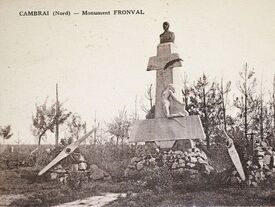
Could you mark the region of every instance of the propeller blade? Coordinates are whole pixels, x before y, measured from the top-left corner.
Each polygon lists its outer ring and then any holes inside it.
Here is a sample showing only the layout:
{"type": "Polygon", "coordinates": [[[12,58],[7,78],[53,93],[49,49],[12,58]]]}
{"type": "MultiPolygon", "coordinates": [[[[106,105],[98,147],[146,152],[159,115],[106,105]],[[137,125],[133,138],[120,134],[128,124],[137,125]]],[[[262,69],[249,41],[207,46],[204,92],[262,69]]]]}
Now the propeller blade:
{"type": "Polygon", "coordinates": [[[87,138],[94,132],[95,128],[89,132],[82,137],[76,141],[72,143],[63,149],[51,162],[38,173],[38,176],[40,176],[42,175],[59,162],[68,156],[72,153],[74,152],[74,151],[81,143],[83,141],[87,138]]]}

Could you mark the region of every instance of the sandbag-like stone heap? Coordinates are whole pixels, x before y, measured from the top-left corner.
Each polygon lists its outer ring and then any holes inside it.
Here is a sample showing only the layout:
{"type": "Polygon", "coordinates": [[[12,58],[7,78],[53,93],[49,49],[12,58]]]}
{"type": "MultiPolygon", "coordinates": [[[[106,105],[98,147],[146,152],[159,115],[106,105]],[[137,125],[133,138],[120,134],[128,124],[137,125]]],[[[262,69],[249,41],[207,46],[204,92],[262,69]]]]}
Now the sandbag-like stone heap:
{"type": "Polygon", "coordinates": [[[151,170],[156,170],[165,165],[169,168],[173,176],[176,177],[186,176],[187,173],[191,178],[200,175],[209,175],[216,170],[210,165],[210,164],[205,153],[201,150],[197,148],[192,148],[185,152],[179,150],[175,151],[170,150],[169,152],[165,151],[156,153],[152,156],[152,154],[148,153],[147,154],[141,153],[141,155],[137,157],[132,158],[128,166],[125,171],[125,177],[130,178],[134,178],[140,174],[142,174],[142,171],[150,169],[151,170]]]}
{"type": "Polygon", "coordinates": [[[248,178],[247,183],[250,186],[256,186],[270,178],[274,177],[275,175],[275,153],[272,147],[268,146],[266,142],[256,142],[253,155],[247,163],[248,178]]]}

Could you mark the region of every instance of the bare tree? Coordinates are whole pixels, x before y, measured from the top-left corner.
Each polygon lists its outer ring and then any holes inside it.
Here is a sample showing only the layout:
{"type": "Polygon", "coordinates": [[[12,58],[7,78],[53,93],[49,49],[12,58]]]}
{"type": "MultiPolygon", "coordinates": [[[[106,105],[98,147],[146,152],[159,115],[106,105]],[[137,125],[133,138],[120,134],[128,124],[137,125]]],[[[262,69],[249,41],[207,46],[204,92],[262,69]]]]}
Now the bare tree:
{"type": "Polygon", "coordinates": [[[228,93],[230,92],[231,88],[231,83],[230,81],[226,83],[225,87],[224,88],[223,78],[221,78],[221,82],[219,87],[219,85],[217,86],[218,92],[219,97],[220,95],[221,104],[222,118],[222,122],[225,130],[227,130],[227,119],[226,121],[227,116],[227,112],[228,98],[228,93]]]}
{"type": "Polygon", "coordinates": [[[129,138],[129,129],[131,122],[131,121],[124,107],[123,110],[119,111],[118,115],[114,118],[112,122],[107,124],[108,132],[113,136],[116,138],[116,145],[118,146],[119,141],[121,141],[121,144],[123,148],[124,141],[129,138]]]}
{"type": "Polygon", "coordinates": [[[145,96],[149,101],[150,105],[150,108],[154,107],[153,106],[153,101],[152,88],[152,84],[149,84],[151,85],[147,88],[147,92],[145,96]]]}
{"type": "Polygon", "coordinates": [[[84,135],[86,131],[86,122],[82,121],[81,116],[76,113],[75,113],[67,120],[67,124],[69,131],[70,135],[69,136],[70,139],[76,138],[74,139],[78,140],[80,136],[84,135]]]}
{"type": "Polygon", "coordinates": [[[264,111],[263,102],[263,91],[262,86],[263,88],[262,83],[262,78],[261,76],[261,80],[260,93],[260,112],[259,116],[260,124],[260,137],[262,141],[264,138],[264,119],[263,115],[264,111]]]}
{"type": "Polygon", "coordinates": [[[189,114],[192,115],[200,115],[204,129],[206,137],[207,146],[209,149],[210,145],[210,138],[211,138],[214,131],[215,126],[219,124],[219,120],[217,119],[220,107],[220,101],[221,103],[219,96],[217,96],[217,90],[216,83],[214,82],[210,82],[205,74],[202,75],[197,82],[195,82],[190,94],[189,114]]]}
{"type": "Polygon", "coordinates": [[[268,103],[263,106],[263,114],[264,120],[263,118],[264,123],[263,124],[264,132],[264,136],[270,144],[271,146],[275,147],[275,76],[274,74],[273,81],[273,91],[270,91],[270,98],[268,102],[268,103]]]}
{"type": "Polygon", "coordinates": [[[32,117],[32,125],[31,129],[34,136],[38,137],[38,145],[42,144],[41,143],[41,140],[46,138],[46,132],[49,131],[54,134],[54,128],[55,130],[56,123],[60,124],[64,123],[67,118],[71,115],[71,112],[69,112],[60,105],[58,112],[57,114],[56,109],[56,104],[51,104],[53,105],[48,106],[47,101],[47,97],[43,104],[38,105],[37,103],[36,105],[36,109],[35,113],[32,117]]]}
{"type": "Polygon", "coordinates": [[[96,145],[97,141],[99,143],[100,142],[98,134],[100,123],[98,120],[97,122],[96,111],[95,114],[93,128],[95,128],[93,136],[93,144],[96,145]]]}
{"type": "Polygon", "coordinates": [[[188,110],[188,102],[190,93],[192,89],[189,87],[188,86],[188,77],[186,73],[184,73],[183,87],[182,92],[183,98],[183,102],[185,105],[185,109],[188,110]]]}
{"type": "MultiPolygon", "coordinates": [[[[55,143],[56,147],[58,145],[59,137],[59,128],[58,117],[55,119],[56,124],[55,122],[55,143]]],[[[59,106],[60,108],[59,104],[58,91],[58,85],[56,82],[56,115],[58,116],[59,114],[59,106]]]]}
{"type": "Polygon", "coordinates": [[[135,98],[135,104],[133,118],[134,120],[138,120],[139,119],[137,109],[137,95],[135,98]]]}
{"type": "Polygon", "coordinates": [[[254,78],[254,74],[255,74],[254,70],[249,70],[249,69],[247,62],[244,66],[243,71],[239,72],[241,80],[241,81],[238,82],[238,88],[241,93],[241,98],[237,97],[234,101],[234,105],[241,111],[239,114],[239,118],[243,118],[244,120],[243,125],[244,123],[244,136],[247,142],[248,140],[248,125],[252,116],[250,116],[255,108],[256,103],[254,99],[254,96],[256,84],[256,78],[254,78]]]}
{"type": "Polygon", "coordinates": [[[147,101],[148,99],[149,103],[149,108],[147,107],[142,103],[141,106],[142,110],[146,113],[147,113],[152,109],[154,105],[153,100],[154,100],[153,95],[153,91],[152,93],[153,88],[151,87],[154,85],[150,84],[147,88],[147,90],[144,96],[147,101]]]}

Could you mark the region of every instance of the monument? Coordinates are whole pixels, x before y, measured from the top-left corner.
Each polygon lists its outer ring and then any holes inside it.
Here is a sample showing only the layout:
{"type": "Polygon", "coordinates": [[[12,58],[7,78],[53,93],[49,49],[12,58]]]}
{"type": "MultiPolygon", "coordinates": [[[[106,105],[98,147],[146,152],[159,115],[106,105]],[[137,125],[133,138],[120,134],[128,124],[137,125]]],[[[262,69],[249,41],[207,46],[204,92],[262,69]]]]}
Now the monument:
{"type": "MultiPolygon", "coordinates": [[[[175,39],[175,36],[173,32],[169,31],[169,23],[164,21],[163,26],[164,31],[160,36],[160,43],[157,47],[157,56],[149,57],[149,62],[147,67],[147,71],[156,71],[156,86],[155,105],[151,111],[150,109],[150,116],[145,116],[149,119],[143,120],[139,120],[133,123],[130,132],[130,141],[135,143],[140,142],[150,143],[154,142],[161,148],[172,148],[175,144],[176,141],[181,143],[185,142],[189,143],[190,149],[192,146],[192,140],[197,139],[205,139],[205,135],[203,129],[200,118],[196,115],[190,116],[189,115],[181,101],[182,100],[181,87],[182,86],[181,79],[180,68],[182,65],[182,60],[176,52],[176,47],[174,43],[175,39]]],[[[183,146],[187,144],[179,144],[183,146]]]]}

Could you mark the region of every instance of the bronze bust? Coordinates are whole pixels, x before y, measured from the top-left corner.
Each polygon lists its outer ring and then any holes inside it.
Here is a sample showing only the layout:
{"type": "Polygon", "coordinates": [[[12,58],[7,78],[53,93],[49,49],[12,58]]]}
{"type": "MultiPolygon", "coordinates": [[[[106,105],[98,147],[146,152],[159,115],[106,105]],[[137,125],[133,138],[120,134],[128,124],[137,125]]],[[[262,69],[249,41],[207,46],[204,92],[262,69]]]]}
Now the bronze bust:
{"type": "Polygon", "coordinates": [[[173,32],[169,31],[169,26],[170,26],[168,22],[164,22],[163,25],[164,32],[160,35],[160,43],[161,43],[173,42],[173,44],[175,40],[175,36],[173,32]]]}

